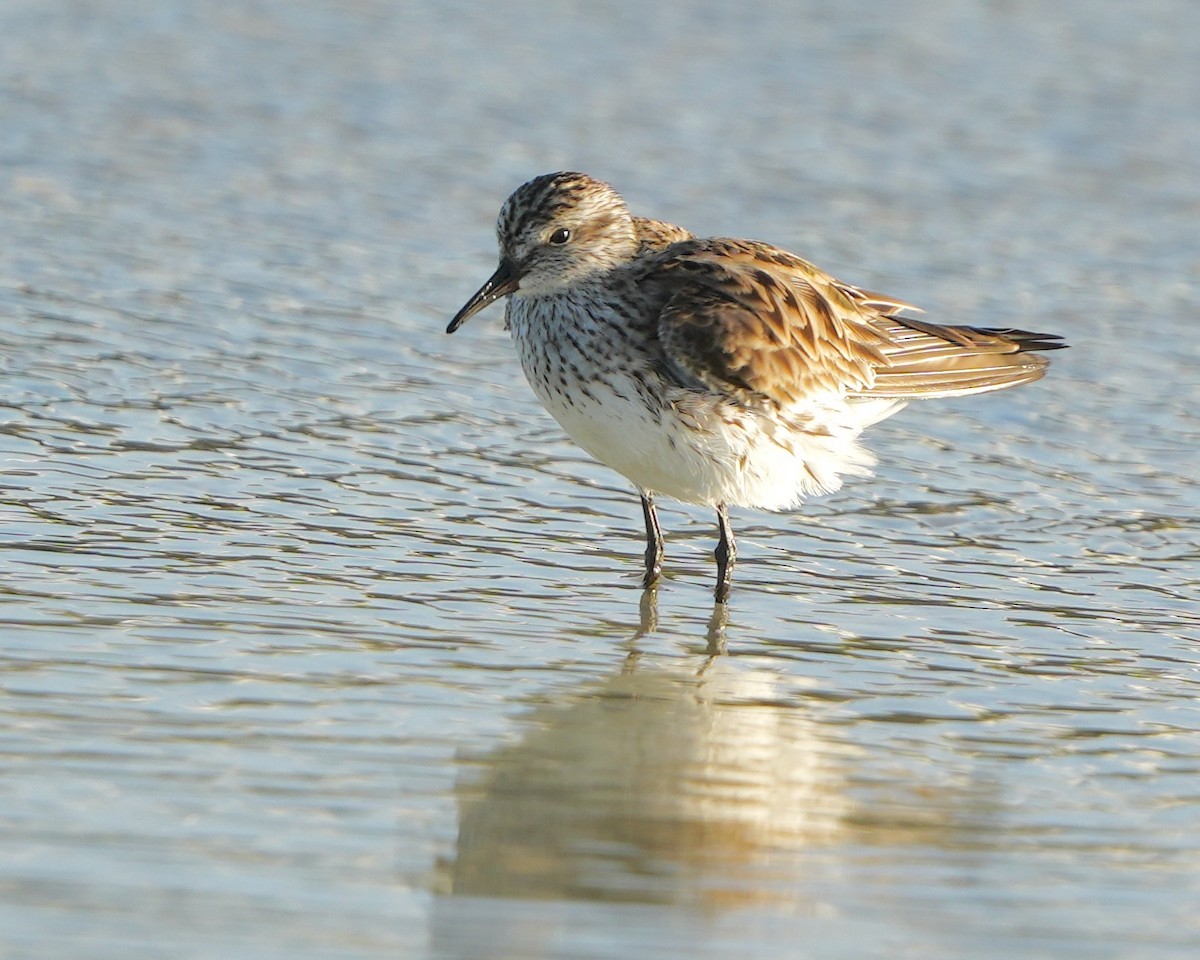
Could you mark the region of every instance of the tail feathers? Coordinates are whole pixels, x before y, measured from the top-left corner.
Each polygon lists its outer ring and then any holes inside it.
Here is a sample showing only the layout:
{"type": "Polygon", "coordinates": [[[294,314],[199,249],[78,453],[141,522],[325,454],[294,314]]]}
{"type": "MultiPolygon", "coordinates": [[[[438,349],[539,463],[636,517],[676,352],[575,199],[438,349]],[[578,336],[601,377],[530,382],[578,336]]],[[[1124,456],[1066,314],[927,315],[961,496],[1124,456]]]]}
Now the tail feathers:
{"type": "Polygon", "coordinates": [[[1038,353],[1067,347],[1058,336],[1015,329],[983,328],[939,325],[912,318],[884,317],[872,325],[887,340],[881,351],[888,364],[876,368],[874,384],[856,395],[862,397],[908,399],[962,396],[1002,389],[1037,380],[1043,376],[1049,361],[1038,353]]]}

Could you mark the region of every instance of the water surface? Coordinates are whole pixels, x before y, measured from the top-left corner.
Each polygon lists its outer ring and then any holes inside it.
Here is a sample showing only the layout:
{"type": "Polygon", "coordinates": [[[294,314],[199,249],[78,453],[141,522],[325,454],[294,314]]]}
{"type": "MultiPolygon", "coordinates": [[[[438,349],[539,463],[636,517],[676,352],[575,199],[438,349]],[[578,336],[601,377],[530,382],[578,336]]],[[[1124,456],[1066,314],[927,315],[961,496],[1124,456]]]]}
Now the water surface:
{"type": "Polygon", "coordinates": [[[23,0],[0,13],[5,132],[0,167],[6,242],[0,250],[0,752],[0,939],[5,957],[947,957],[1193,957],[1200,946],[1200,675],[1197,318],[1200,113],[1194,4],[868,4],[517,6],[501,17],[485,4],[114,2],[94,6],[23,0]],[[917,405],[870,432],[879,474],[789,516],[735,511],[741,558],[726,619],[710,606],[715,521],[702,510],[664,505],[668,568],[653,611],[638,589],[641,511],[629,488],[568,444],[525,387],[495,309],[449,339],[444,323],[493,268],[492,222],[503,196],[530,175],[579,168],[615,182],[639,212],[788,246],[851,281],[921,303],[933,320],[1052,330],[1072,341],[1043,383],[1002,395],[917,405]]]}

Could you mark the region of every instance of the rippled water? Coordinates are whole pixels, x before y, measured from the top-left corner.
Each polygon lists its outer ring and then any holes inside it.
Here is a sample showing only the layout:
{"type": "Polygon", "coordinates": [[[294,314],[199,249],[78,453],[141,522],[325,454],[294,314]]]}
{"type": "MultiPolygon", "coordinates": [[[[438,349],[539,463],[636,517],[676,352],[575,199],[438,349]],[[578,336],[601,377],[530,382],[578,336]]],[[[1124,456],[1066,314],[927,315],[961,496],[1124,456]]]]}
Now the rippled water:
{"type": "Polygon", "coordinates": [[[15,2],[0,11],[4,243],[0,249],[0,704],[0,954],[6,957],[1192,957],[1200,947],[1200,673],[1197,317],[1200,111],[1194,3],[973,4],[535,5],[328,3],[15,2]],[[799,251],[848,280],[922,303],[933,319],[1053,330],[1072,342],[1043,383],[999,396],[916,405],[870,433],[879,475],[787,516],[735,512],[741,555],[727,622],[711,610],[713,517],[665,505],[668,569],[654,609],[640,595],[641,512],[630,489],[568,444],[523,384],[495,309],[449,339],[444,322],[492,269],[491,223],[502,197],[528,176],[566,166],[611,179],[639,210],[709,233],[752,235],[799,251]]]}

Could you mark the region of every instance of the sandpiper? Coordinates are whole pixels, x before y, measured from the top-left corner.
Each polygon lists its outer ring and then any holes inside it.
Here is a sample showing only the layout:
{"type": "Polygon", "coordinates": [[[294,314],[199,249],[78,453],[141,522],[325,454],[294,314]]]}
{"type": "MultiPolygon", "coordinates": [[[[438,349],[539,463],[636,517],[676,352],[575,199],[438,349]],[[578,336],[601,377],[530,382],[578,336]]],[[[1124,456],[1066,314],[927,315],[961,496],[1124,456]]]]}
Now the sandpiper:
{"type": "Polygon", "coordinates": [[[899,411],[910,399],[959,396],[1007,388],[1042,378],[1049,361],[1036,352],[1065,347],[1059,336],[1017,330],[938,325],[903,314],[917,309],[905,302],[845,284],[791,253],[758,241],[696,237],[680,226],[635,216],[612,186],[579,172],[541,175],[520,187],[505,202],[498,217],[499,267],[449,323],[448,334],[491,303],[508,296],[506,317],[525,376],[547,410],[581,448],[631,481],[640,492],[646,529],[645,587],[654,586],[662,571],[663,541],[653,498],[657,494],[715,508],[718,522],[716,602],[726,603],[736,551],[728,514],[729,505],[776,510],[794,507],[806,496],[838,490],[844,475],[867,475],[874,459],[857,441],[863,429],[899,411]]]}

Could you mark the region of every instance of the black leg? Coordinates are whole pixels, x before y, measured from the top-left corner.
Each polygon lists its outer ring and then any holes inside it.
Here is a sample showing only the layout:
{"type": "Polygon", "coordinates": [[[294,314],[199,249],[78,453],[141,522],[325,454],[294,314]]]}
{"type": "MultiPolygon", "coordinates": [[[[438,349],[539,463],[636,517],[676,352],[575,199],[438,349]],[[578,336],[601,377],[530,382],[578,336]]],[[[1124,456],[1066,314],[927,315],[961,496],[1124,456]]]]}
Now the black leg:
{"type": "Polygon", "coordinates": [[[643,587],[651,587],[660,579],[664,553],[662,535],[652,495],[649,491],[641,491],[641,499],[646,529],[647,545],[645,555],[645,573],[643,587]]]}
{"type": "Polygon", "coordinates": [[[718,569],[715,600],[718,604],[726,604],[730,592],[732,572],[736,559],[736,546],[728,515],[727,505],[721,503],[717,509],[720,537],[715,553],[718,569]]]}

